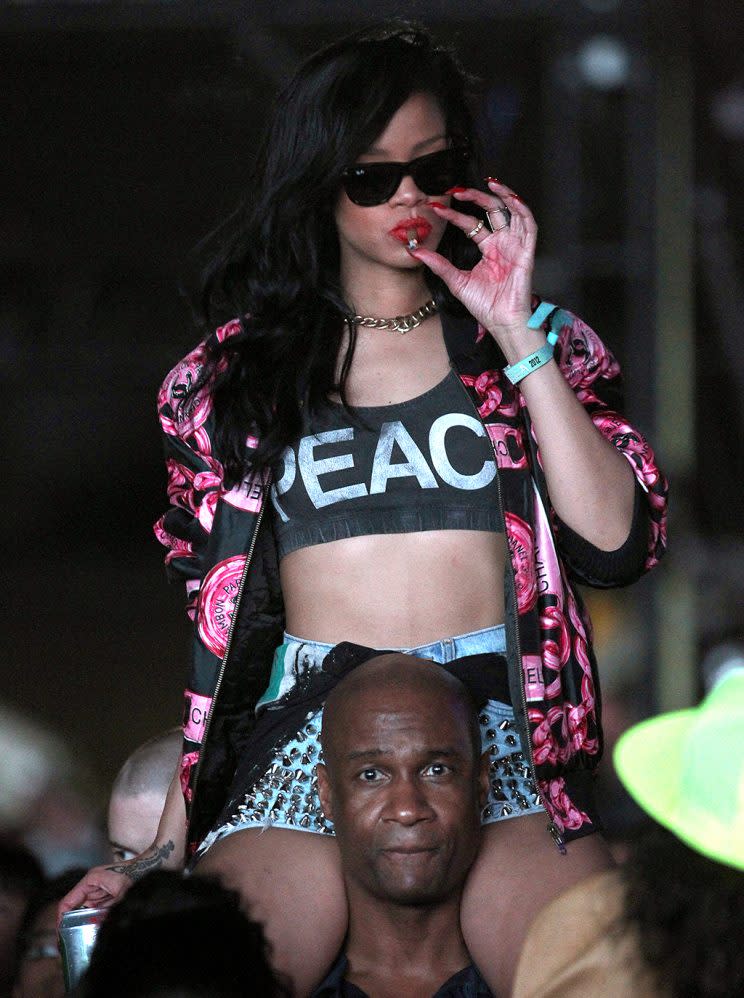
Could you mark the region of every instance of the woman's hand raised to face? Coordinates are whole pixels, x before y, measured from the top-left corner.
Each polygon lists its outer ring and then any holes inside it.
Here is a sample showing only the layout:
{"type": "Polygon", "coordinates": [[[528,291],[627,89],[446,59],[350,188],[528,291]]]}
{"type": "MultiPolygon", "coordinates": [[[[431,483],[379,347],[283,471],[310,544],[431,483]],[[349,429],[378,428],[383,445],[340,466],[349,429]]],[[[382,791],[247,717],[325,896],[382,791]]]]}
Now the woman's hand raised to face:
{"type": "Polygon", "coordinates": [[[537,232],[537,226],[530,210],[508,187],[496,180],[488,180],[489,193],[472,188],[452,192],[453,200],[476,204],[490,215],[493,228],[481,218],[449,208],[431,206],[438,215],[459,228],[475,242],[481,253],[481,259],[472,270],[460,270],[439,254],[431,250],[420,248],[409,252],[439,276],[473,316],[502,346],[512,333],[523,332],[531,313],[532,278],[537,232]]]}

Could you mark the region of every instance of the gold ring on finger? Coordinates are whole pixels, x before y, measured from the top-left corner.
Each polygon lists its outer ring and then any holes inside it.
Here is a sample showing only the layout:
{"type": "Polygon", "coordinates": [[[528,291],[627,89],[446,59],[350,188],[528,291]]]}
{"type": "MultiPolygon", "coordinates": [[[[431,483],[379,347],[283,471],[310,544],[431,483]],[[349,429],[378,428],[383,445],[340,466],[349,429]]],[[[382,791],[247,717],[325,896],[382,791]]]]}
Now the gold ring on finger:
{"type": "Polygon", "coordinates": [[[473,239],[481,230],[484,226],[484,222],[482,218],[477,224],[471,231],[467,233],[467,238],[473,239]]]}

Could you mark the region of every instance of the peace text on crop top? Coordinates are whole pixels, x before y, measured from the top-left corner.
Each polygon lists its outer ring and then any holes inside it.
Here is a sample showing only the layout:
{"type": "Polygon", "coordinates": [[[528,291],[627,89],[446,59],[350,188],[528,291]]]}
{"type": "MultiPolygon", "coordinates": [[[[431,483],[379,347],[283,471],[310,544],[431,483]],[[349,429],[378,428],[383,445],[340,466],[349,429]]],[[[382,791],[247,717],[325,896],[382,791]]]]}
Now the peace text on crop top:
{"type": "Polygon", "coordinates": [[[503,532],[503,522],[499,507],[496,463],[486,429],[479,420],[455,372],[451,371],[438,385],[414,399],[392,405],[347,409],[335,404],[305,422],[305,435],[294,445],[287,447],[278,466],[271,492],[275,513],[275,528],[280,558],[299,548],[362,535],[406,533],[433,530],[471,530],[503,532]]]}

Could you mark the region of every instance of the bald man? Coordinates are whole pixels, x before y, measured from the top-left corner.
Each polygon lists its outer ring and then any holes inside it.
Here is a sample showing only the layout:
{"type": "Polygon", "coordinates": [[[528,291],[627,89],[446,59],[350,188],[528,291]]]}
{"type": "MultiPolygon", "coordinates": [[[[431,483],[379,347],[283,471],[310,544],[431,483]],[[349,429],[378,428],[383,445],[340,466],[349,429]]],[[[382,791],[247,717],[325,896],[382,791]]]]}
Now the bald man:
{"type": "Polygon", "coordinates": [[[152,738],[136,749],[126,760],[113,783],[108,810],[108,834],[113,862],[121,862],[140,854],[154,841],[168,790],[180,756],[182,741],[182,730],[178,726],[152,738]]]}
{"type": "Polygon", "coordinates": [[[480,812],[488,795],[488,758],[482,754],[476,708],[463,683],[435,663],[395,653],[379,656],[355,668],[331,691],[325,706],[322,733],[324,764],[318,765],[318,786],[324,813],[334,824],[349,904],[349,928],[344,952],[313,998],[446,998],[485,998],[491,994],[471,961],[459,927],[461,892],[480,843],[480,812]]]}

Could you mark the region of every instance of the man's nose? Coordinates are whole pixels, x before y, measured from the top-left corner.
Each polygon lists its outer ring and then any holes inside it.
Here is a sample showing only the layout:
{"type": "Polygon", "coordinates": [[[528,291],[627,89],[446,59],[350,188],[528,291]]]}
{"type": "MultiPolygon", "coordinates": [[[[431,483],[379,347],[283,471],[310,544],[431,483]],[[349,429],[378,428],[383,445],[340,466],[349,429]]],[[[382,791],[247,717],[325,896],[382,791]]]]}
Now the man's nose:
{"type": "Polygon", "coordinates": [[[400,778],[393,781],[389,789],[386,804],[383,813],[384,819],[406,825],[411,825],[432,817],[433,811],[424,788],[419,781],[414,778],[400,778]]]}

